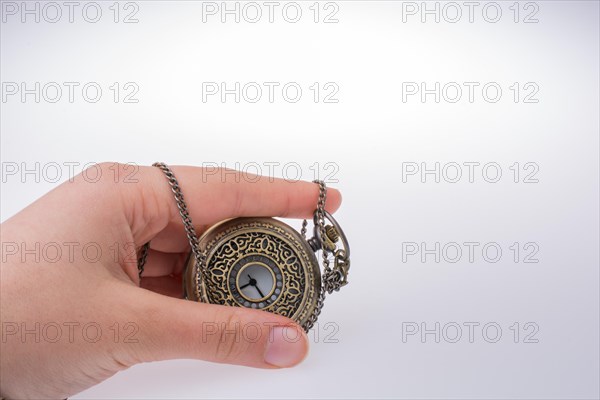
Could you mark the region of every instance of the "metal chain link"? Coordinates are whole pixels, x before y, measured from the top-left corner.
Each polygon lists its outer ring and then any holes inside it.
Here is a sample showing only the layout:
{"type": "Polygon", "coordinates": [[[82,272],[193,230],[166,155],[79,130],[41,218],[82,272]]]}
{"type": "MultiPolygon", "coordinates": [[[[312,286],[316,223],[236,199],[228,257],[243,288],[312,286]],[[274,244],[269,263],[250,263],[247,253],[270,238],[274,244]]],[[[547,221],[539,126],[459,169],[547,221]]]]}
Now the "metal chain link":
{"type": "Polygon", "coordinates": [[[138,275],[141,283],[141,278],[144,271],[144,267],[148,255],[150,242],[145,243],[140,250],[140,255],[138,259],[138,275]]]}
{"type": "Polygon", "coordinates": [[[307,228],[308,222],[306,219],[304,219],[302,225],[301,229],[301,233],[302,237],[306,239],[307,228]]]}
{"type": "MultiPolygon", "coordinates": [[[[349,251],[346,240],[344,239],[344,248],[328,249],[325,245],[325,240],[327,237],[327,229],[325,225],[326,211],[325,213],[326,187],[323,181],[313,181],[319,184],[320,190],[318,205],[315,215],[315,221],[320,237],[323,262],[322,287],[314,312],[305,323],[303,327],[307,332],[314,326],[320,314],[323,307],[326,295],[340,290],[341,287],[347,284],[347,276],[350,266],[349,251]],[[333,253],[334,265],[333,270],[330,266],[329,253],[333,253]]],[[[304,219],[301,233],[305,238],[307,221],[304,219]]]]}
{"type": "MultiPolygon", "coordinates": [[[[311,315],[302,326],[305,331],[307,332],[313,327],[321,313],[325,301],[325,297],[329,290],[329,285],[326,278],[329,270],[330,271],[328,255],[323,245],[323,241],[326,236],[325,223],[325,204],[327,196],[327,188],[324,182],[319,180],[314,180],[313,183],[317,183],[319,186],[319,196],[317,204],[316,215],[316,219],[317,229],[319,230],[321,239],[321,247],[323,262],[323,267],[324,271],[322,277],[321,288],[319,297],[318,297],[315,309],[311,315]]],[[[301,232],[304,238],[306,233],[307,220],[304,220],[301,232]]]]}
{"type": "MultiPolygon", "coordinates": [[[[199,268],[203,263],[205,256],[200,250],[198,238],[182,192],[181,188],[172,170],[164,163],[160,162],[155,162],[153,166],[161,169],[167,178],[169,184],[174,195],[179,212],[183,222],[187,237],[196,261],[196,264],[199,268]]],[[[148,252],[149,242],[142,247],[141,254],[138,260],[138,272],[141,279],[148,252]]]]}
{"type": "Polygon", "coordinates": [[[152,165],[159,168],[164,172],[164,173],[168,180],[169,185],[170,185],[176,201],[180,216],[181,216],[188,239],[192,250],[197,260],[203,260],[203,255],[199,248],[199,241],[190,215],[180,186],[175,176],[169,167],[165,163],[157,162],[152,165]]]}

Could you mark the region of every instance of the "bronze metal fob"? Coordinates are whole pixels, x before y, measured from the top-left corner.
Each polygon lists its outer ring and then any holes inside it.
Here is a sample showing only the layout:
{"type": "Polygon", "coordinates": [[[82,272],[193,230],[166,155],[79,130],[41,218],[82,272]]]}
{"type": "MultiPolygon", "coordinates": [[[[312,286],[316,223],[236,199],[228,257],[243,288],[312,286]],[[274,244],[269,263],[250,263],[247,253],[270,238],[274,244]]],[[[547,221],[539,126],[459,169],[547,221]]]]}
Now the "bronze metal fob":
{"type": "MultiPolygon", "coordinates": [[[[313,219],[314,226],[312,238],[306,239],[306,219],[300,233],[288,225],[274,218],[258,217],[235,218],[218,223],[209,229],[198,239],[194,229],[179,185],[171,170],[163,163],[155,163],[166,175],[175,197],[192,249],[188,258],[184,279],[185,295],[187,299],[215,304],[244,307],[271,312],[291,318],[308,331],[315,323],[322,309],[326,293],[337,291],[346,284],[350,262],[350,249],[343,231],[335,219],[324,209],[326,198],[326,188],[323,182],[318,181],[320,193],[313,219]],[[323,268],[322,274],[316,253],[320,251],[323,268]]],[[[138,264],[141,276],[148,247],[146,243],[138,264]]]]}

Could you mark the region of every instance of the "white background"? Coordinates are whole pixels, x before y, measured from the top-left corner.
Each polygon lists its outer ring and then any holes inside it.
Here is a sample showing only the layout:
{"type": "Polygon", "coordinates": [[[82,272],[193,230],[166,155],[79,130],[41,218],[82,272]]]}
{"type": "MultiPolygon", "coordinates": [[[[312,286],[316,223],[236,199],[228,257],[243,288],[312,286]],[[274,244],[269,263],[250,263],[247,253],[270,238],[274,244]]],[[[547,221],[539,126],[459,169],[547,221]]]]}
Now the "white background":
{"type": "MultiPolygon", "coordinates": [[[[443,3],[427,2],[427,8],[439,7],[441,16],[408,13],[424,4],[387,1],[336,1],[333,6],[320,3],[319,23],[314,22],[313,2],[299,2],[303,17],[295,24],[282,18],[283,1],[269,24],[266,6],[261,20],[254,23],[228,15],[224,24],[218,15],[204,15],[202,1],[139,1],[130,6],[120,3],[119,22],[115,23],[111,2],[99,2],[103,13],[98,23],[87,23],[78,7],[70,24],[65,6],[57,23],[4,14],[1,29],[1,81],[18,83],[79,82],[72,104],[65,87],[59,102],[9,95],[1,102],[2,221],[8,218],[58,184],[45,166],[110,161],[150,164],[158,159],[173,165],[216,163],[288,178],[314,179],[316,170],[343,193],[344,203],[337,214],[352,244],[351,284],[328,299],[308,359],[294,370],[266,371],[187,360],[138,365],[72,398],[390,398],[599,398],[599,176],[599,9],[597,1],[565,2],[477,3],[470,23],[467,6],[458,2],[463,17],[453,24],[456,9],[443,3]],[[280,82],[272,104],[265,91],[258,103],[211,96],[203,103],[203,83],[280,82]],[[425,82],[428,89],[455,81],[463,87],[463,97],[456,103],[447,102],[453,91],[436,103],[433,95],[403,97],[403,82],[425,82]],[[411,242],[432,249],[436,244],[461,243],[463,256],[453,263],[454,252],[436,255],[407,254],[411,242]],[[139,87],[134,103],[115,102],[110,87],[116,81],[121,86],[130,81],[139,87]],[[448,167],[437,183],[434,174],[402,176],[408,165],[448,167]],[[84,100],[80,88],[87,82],[97,82],[104,91],[97,104],[84,100]],[[280,88],[288,82],[298,82],[304,93],[296,104],[283,99],[280,88]],[[502,87],[502,97],[495,103],[483,99],[481,87],[491,81],[502,87]],[[485,261],[481,248],[489,242],[503,250],[498,262],[485,261]],[[324,83],[337,84],[336,103],[324,103],[324,83]],[[482,176],[482,165],[497,162],[503,175],[493,184],[494,172],[482,176]],[[408,327],[435,329],[439,322],[439,335],[406,335],[408,327]],[[529,103],[524,102],[526,82],[540,88],[529,103]],[[470,183],[463,162],[480,162],[470,183]],[[472,103],[463,82],[479,82],[472,103]],[[448,162],[463,165],[461,180],[451,184],[455,171],[448,162]],[[481,331],[489,323],[502,328],[502,336],[494,343],[495,330],[481,331]],[[526,163],[536,169],[533,182],[525,183],[526,163]],[[322,88],[317,104],[309,87],[316,81],[322,88]],[[471,263],[464,242],[478,243],[471,263]],[[337,5],[336,24],[322,21],[337,5]],[[134,10],[137,23],[123,23],[123,16],[134,10]],[[521,90],[517,103],[510,87],[517,81],[521,90]],[[477,323],[471,344],[466,322],[477,323]],[[462,336],[453,344],[455,324],[462,326],[462,336]],[[534,248],[536,264],[523,262],[534,248]],[[519,163],[518,183],[510,166],[519,163]],[[497,23],[493,21],[497,6],[503,11],[497,23]],[[266,163],[280,162],[272,174],[266,163]],[[22,170],[37,168],[40,174],[24,174],[22,170]],[[6,174],[15,164],[20,170],[14,175],[6,174]],[[513,242],[521,248],[516,263],[513,242]],[[515,344],[515,322],[520,333],[515,344]]],[[[66,166],[59,181],[69,178],[66,166]]]]}

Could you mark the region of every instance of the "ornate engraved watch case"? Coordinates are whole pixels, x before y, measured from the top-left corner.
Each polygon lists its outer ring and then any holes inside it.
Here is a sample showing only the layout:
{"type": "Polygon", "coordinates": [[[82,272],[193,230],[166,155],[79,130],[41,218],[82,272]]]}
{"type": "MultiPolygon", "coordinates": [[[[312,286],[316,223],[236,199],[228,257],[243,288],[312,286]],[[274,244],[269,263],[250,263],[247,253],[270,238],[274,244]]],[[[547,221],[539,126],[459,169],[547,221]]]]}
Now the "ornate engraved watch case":
{"type": "MultiPolygon", "coordinates": [[[[171,170],[165,164],[155,163],[166,175],[175,197],[192,250],[188,258],[184,279],[185,297],[191,300],[223,305],[244,307],[272,312],[293,319],[307,331],[314,325],[322,309],[326,293],[337,291],[346,284],[350,261],[350,252],[348,242],[339,224],[324,208],[326,199],[326,188],[323,182],[317,181],[320,191],[316,210],[313,218],[314,226],[312,239],[305,239],[307,223],[305,219],[300,233],[281,221],[272,218],[258,217],[237,218],[224,221],[210,228],[199,239],[196,234],[179,185],[171,170]],[[321,253],[323,268],[323,275],[316,256],[317,251],[321,253]]],[[[141,278],[148,245],[143,250],[138,265],[141,278]]]]}
{"type": "Polygon", "coordinates": [[[303,325],[315,310],[321,290],[321,279],[319,266],[313,250],[301,235],[283,222],[270,218],[238,218],[218,224],[207,231],[199,240],[200,250],[206,254],[204,266],[206,270],[206,280],[196,278],[201,274],[193,256],[189,258],[186,274],[186,292],[189,299],[224,305],[245,307],[273,312],[293,319],[303,325]]]}

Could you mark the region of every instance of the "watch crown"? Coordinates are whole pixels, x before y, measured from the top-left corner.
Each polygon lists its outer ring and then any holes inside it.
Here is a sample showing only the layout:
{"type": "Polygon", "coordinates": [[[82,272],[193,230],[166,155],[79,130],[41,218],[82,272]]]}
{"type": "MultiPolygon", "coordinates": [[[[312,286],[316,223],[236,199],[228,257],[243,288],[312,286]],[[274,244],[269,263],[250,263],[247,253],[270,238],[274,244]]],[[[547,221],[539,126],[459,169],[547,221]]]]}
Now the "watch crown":
{"type": "Polygon", "coordinates": [[[330,225],[327,225],[325,228],[325,232],[327,237],[330,241],[334,243],[338,241],[339,239],[339,234],[334,226],[330,225]]]}

